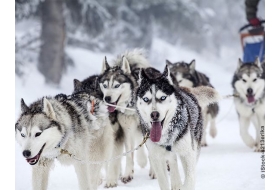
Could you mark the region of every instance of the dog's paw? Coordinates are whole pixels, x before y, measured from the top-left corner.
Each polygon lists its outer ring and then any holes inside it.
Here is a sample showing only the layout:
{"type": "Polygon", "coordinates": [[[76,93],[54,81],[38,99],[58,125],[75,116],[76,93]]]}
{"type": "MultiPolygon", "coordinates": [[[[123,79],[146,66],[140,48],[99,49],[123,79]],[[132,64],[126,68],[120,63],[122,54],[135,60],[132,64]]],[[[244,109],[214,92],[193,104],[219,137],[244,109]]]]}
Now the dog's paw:
{"type": "Polygon", "coordinates": [[[203,142],[202,144],[201,142],[201,147],[207,147],[209,145],[205,142],[203,142]]]}
{"type": "Polygon", "coordinates": [[[254,152],[265,152],[265,149],[260,147],[260,146],[257,145],[255,149],[254,148],[254,152]]]}
{"type": "Polygon", "coordinates": [[[217,129],[214,127],[210,128],[210,131],[209,132],[211,137],[214,138],[217,136],[217,129]]]}
{"type": "Polygon", "coordinates": [[[133,178],[133,176],[131,173],[130,175],[121,177],[121,181],[126,184],[126,183],[130,182],[133,178]]]}
{"type": "Polygon", "coordinates": [[[153,179],[157,179],[156,175],[154,171],[150,170],[149,173],[150,178],[153,179]]]}
{"type": "Polygon", "coordinates": [[[110,181],[106,182],[106,183],[104,187],[106,188],[110,188],[117,187],[117,181],[110,181]]]}

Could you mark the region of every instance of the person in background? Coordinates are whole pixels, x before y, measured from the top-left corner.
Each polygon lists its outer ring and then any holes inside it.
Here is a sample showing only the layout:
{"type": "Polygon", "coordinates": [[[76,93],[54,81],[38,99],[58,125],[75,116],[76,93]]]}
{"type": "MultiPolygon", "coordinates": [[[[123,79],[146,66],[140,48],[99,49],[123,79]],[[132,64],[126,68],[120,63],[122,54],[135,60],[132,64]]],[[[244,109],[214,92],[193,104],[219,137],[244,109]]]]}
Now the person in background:
{"type": "Polygon", "coordinates": [[[261,24],[260,20],[259,19],[258,17],[257,19],[257,12],[258,4],[260,0],[245,0],[246,12],[246,17],[249,23],[253,26],[260,26],[261,24]]]}

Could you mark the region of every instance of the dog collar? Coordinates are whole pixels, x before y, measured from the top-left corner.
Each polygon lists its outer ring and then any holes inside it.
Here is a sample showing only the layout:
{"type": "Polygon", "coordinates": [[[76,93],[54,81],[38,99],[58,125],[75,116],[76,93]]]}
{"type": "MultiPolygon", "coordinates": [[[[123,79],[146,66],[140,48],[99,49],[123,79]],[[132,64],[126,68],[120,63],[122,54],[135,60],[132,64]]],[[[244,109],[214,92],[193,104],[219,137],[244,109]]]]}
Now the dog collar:
{"type": "Polygon", "coordinates": [[[67,135],[66,131],[60,141],[55,148],[60,148],[65,141],[66,141],[66,133],[67,135]]]}

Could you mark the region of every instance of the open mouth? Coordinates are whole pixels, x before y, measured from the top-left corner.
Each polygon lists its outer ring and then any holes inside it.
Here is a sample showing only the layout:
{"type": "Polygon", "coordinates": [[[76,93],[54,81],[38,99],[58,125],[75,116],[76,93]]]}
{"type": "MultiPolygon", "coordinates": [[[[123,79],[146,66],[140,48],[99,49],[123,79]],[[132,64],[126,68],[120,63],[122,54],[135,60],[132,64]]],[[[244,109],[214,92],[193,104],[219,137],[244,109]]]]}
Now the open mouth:
{"type": "Polygon", "coordinates": [[[161,122],[159,121],[155,121],[151,122],[152,127],[150,133],[150,138],[152,142],[159,142],[161,137],[163,125],[165,120],[165,117],[161,122]]]}
{"type": "Polygon", "coordinates": [[[255,102],[255,98],[253,94],[251,95],[246,95],[248,103],[252,103],[255,102]]]}
{"type": "Polygon", "coordinates": [[[30,165],[34,165],[39,161],[40,157],[41,154],[44,148],[46,143],[42,146],[42,147],[38,154],[32,158],[26,159],[27,161],[30,165]]]}
{"type": "Polygon", "coordinates": [[[110,112],[110,113],[115,111],[116,107],[112,105],[116,105],[117,105],[118,102],[121,96],[122,95],[120,95],[117,100],[117,101],[113,103],[108,103],[110,104],[112,104],[107,106],[109,107],[107,107],[109,112],[110,112]]]}

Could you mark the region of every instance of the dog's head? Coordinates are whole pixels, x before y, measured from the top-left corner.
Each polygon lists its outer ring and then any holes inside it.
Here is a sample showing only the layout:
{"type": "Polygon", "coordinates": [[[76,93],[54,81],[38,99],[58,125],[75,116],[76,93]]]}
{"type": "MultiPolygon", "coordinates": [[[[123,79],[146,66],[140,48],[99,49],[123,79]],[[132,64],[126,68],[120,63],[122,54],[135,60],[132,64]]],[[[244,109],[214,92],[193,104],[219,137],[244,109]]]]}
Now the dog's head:
{"type": "Polygon", "coordinates": [[[92,76],[91,76],[82,81],[77,80],[79,79],[74,79],[73,81],[74,85],[74,89],[73,93],[82,92],[86,92],[95,97],[102,100],[103,98],[103,94],[99,86],[98,79],[98,75],[94,75],[92,76]]]}
{"type": "Polygon", "coordinates": [[[162,75],[159,71],[154,70],[150,68],[141,70],[139,78],[139,86],[136,91],[136,104],[137,110],[145,125],[150,131],[150,137],[153,142],[159,142],[161,138],[162,134],[166,133],[169,124],[176,110],[177,106],[177,101],[175,95],[175,89],[174,84],[167,64],[164,71],[162,75]]]}
{"type": "Polygon", "coordinates": [[[189,63],[183,62],[185,61],[173,63],[169,62],[171,61],[166,60],[166,63],[169,65],[171,73],[175,76],[180,86],[187,87],[194,87],[196,82],[195,76],[195,71],[196,65],[195,60],[193,60],[189,63]]]}
{"type": "MultiPolygon", "coordinates": [[[[135,83],[134,78],[131,74],[130,66],[128,60],[124,57],[123,57],[121,66],[120,67],[118,66],[110,67],[105,57],[104,61],[103,62],[102,74],[100,75],[99,82],[100,88],[104,95],[103,98],[104,101],[110,104],[125,107],[128,105],[132,98],[132,94],[133,90],[135,87],[135,83]]],[[[109,113],[110,112],[114,112],[116,108],[116,107],[112,106],[108,106],[109,113]]]]}
{"type": "Polygon", "coordinates": [[[238,66],[235,72],[235,78],[234,76],[233,86],[242,98],[245,99],[247,104],[254,104],[256,100],[258,100],[262,95],[264,91],[265,86],[265,82],[263,76],[263,70],[261,66],[260,62],[258,58],[253,62],[249,63],[243,63],[239,58],[238,65],[238,66]]]}
{"type": "Polygon", "coordinates": [[[56,147],[58,143],[62,138],[63,134],[62,132],[61,125],[57,122],[55,113],[53,109],[53,106],[48,99],[44,97],[44,98],[40,100],[35,102],[28,107],[22,98],[21,103],[21,115],[15,125],[15,133],[16,139],[22,148],[23,152],[22,153],[25,158],[30,165],[35,165],[39,161],[40,157],[49,154],[56,147]]]}

